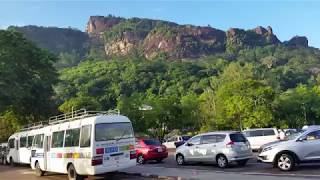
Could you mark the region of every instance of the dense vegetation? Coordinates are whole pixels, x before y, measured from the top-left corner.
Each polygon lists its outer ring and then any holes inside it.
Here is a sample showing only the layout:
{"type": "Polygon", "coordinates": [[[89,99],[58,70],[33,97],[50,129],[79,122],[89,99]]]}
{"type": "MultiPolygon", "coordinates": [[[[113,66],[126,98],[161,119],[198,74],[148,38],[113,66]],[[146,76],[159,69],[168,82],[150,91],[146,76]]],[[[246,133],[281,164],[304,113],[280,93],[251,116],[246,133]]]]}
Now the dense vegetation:
{"type": "Polygon", "coordinates": [[[320,123],[320,75],[320,51],[312,48],[291,48],[280,45],[272,45],[248,48],[242,48],[236,51],[202,58],[195,61],[166,61],[165,56],[152,60],[146,60],[140,56],[134,57],[107,59],[94,59],[86,60],[76,66],[60,70],[58,78],[52,64],[57,58],[51,54],[36,47],[31,43],[25,40],[20,34],[8,31],[1,31],[0,36],[0,113],[3,124],[18,125],[39,120],[43,120],[54,111],[67,112],[73,109],[85,108],[93,110],[104,110],[116,108],[120,109],[121,113],[128,116],[133,122],[135,130],[138,134],[146,134],[162,138],[167,133],[174,129],[186,132],[195,132],[214,130],[251,128],[256,127],[300,127],[306,124],[320,123]],[[145,105],[152,106],[152,110],[141,110],[145,105]]]}
{"type": "Polygon", "coordinates": [[[14,32],[1,30],[0,33],[0,139],[4,139],[8,137],[8,135],[17,129],[19,125],[42,120],[52,113],[54,109],[52,98],[53,92],[52,85],[58,80],[56,71],[52,65],[56,60],[56,57],[50,53],[37,47],[32,43],[23,38],[22,34],[14,32]]]}

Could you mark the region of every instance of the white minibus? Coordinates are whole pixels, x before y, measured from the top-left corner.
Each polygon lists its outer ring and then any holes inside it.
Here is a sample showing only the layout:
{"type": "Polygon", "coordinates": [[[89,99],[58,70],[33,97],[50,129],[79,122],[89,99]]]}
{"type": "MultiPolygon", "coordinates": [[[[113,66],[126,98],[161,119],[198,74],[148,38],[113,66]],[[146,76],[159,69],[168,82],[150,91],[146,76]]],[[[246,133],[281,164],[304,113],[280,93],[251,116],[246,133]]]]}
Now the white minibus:
{"type": "Polygon", "coordinates": [[[32,150],[31,167],[36,171],[36,175],[41,176],[47,171],[68,174],[68,179],[82,179],[88,175],[95,175],[115,171],[136,165],[135,142],[134,134],[131,122],[128,118],[117,113],[107,112],[95,112],[83,110],[79,110],[74,112],[50,118],[49,125],[43,128],[37,130],[33,143],[32,150]]]}
{"type": "MultiPolygon", "coordinates": [[[[6,155],[7,161],[10,165],[21,164],[30,164],[31,160],[31,148],[33,140],[34,134],[35,129],[28,128],[14,134],[9,137],[8,142],[8,152],[6,155]]],[[[36,127],[40,127],[38,126],[33,126],[36,127]]]]}

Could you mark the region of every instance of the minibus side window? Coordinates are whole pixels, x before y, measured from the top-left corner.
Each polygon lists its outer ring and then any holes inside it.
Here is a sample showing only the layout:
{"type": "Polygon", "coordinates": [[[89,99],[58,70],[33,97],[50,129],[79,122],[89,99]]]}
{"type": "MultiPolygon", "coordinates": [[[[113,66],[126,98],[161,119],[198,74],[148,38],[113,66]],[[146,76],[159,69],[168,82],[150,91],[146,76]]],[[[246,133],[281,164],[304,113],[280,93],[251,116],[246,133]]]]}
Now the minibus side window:
{"type": "Polygon", "coordinates": [[[33,140],[34,136],[28,136],[27,143],[27,147],[31,147],[32,145],[33,140]]]}
{"type": "Polygon", "coordinates": [[[52,135],[52,139],[51,148],[58,148],[63,147],[64,136],[64,132],[66,131],[56,131],[58,132],[53,132],[52,135]]]}
{"type": "Polygon", "coordinates": [[[20,137],[20,148],[22,148],[26,147],[27,143],[27,137],[20,137]]]}
{"type": "Polygon", "coordinates": [[[90,147],[91,141],[91,125],[86,125],[88,126],[82,126],[81,131],[80,147],[90,147]]]}
{"type": "Polygon", "coordinates": [[[65,141],[65,146],[63,147],[75,147],[79,146],[80,129],[81,128],[75,128],[77,129],[72,129],[66,130],[65,141]]]}
{"type": "Polygon", "coordinates": [[[37,148],[41,148],[42,150],[43,146],[43,136],[45,135],[41,134],[38,134],[40,135],[36,135],[34,139],[33,147],[37,148]]]}
{"type": "Polygon", "coordinates": [[[9,139],[8,145],[10,149],[13,149],[14,147],[14,139],[9,139]]]}

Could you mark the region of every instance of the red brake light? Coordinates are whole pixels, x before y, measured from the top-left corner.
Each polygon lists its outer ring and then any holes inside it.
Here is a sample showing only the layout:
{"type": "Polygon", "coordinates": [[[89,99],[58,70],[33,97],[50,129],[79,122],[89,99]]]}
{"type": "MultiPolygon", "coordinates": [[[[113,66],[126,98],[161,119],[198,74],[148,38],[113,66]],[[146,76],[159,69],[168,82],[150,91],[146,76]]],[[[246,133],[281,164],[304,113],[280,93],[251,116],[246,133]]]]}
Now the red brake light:
{"type": "Polygon", "coordinates": [[[96,149],[96,154],[104,154],[104,149],[102,148],[98,148],[100,149],[96,149]]]}
{"type": "Polygon", "coordinates": [[[233,141],[231,141],[227,143],[226,146],[231,146],[235,144],[233,141]]]}
{"type": "Polygon", "coordinates": [[[134,150],[132,151],[130,151],[130,161],[132,159],[136,159],[136,151],[134,150]]]}
{"type": "Polygon", "coordinates": [[[94,166],[103,164],[103,157],[101,156],[96,156],[92,158],[92,161],[91,165],[94,166]]]}

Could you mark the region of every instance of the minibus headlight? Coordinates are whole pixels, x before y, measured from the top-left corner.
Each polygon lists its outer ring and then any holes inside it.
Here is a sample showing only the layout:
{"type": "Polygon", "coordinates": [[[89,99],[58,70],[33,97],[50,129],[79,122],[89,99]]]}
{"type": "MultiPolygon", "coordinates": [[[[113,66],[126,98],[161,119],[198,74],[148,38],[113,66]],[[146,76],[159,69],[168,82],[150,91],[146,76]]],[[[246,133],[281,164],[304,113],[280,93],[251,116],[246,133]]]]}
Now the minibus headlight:
{"type": "Polygon", "coordinates": [[[272,150],[274,147],[272,146],[267,147],[263,148],[262,152],[264,152],[272,150]]]}

